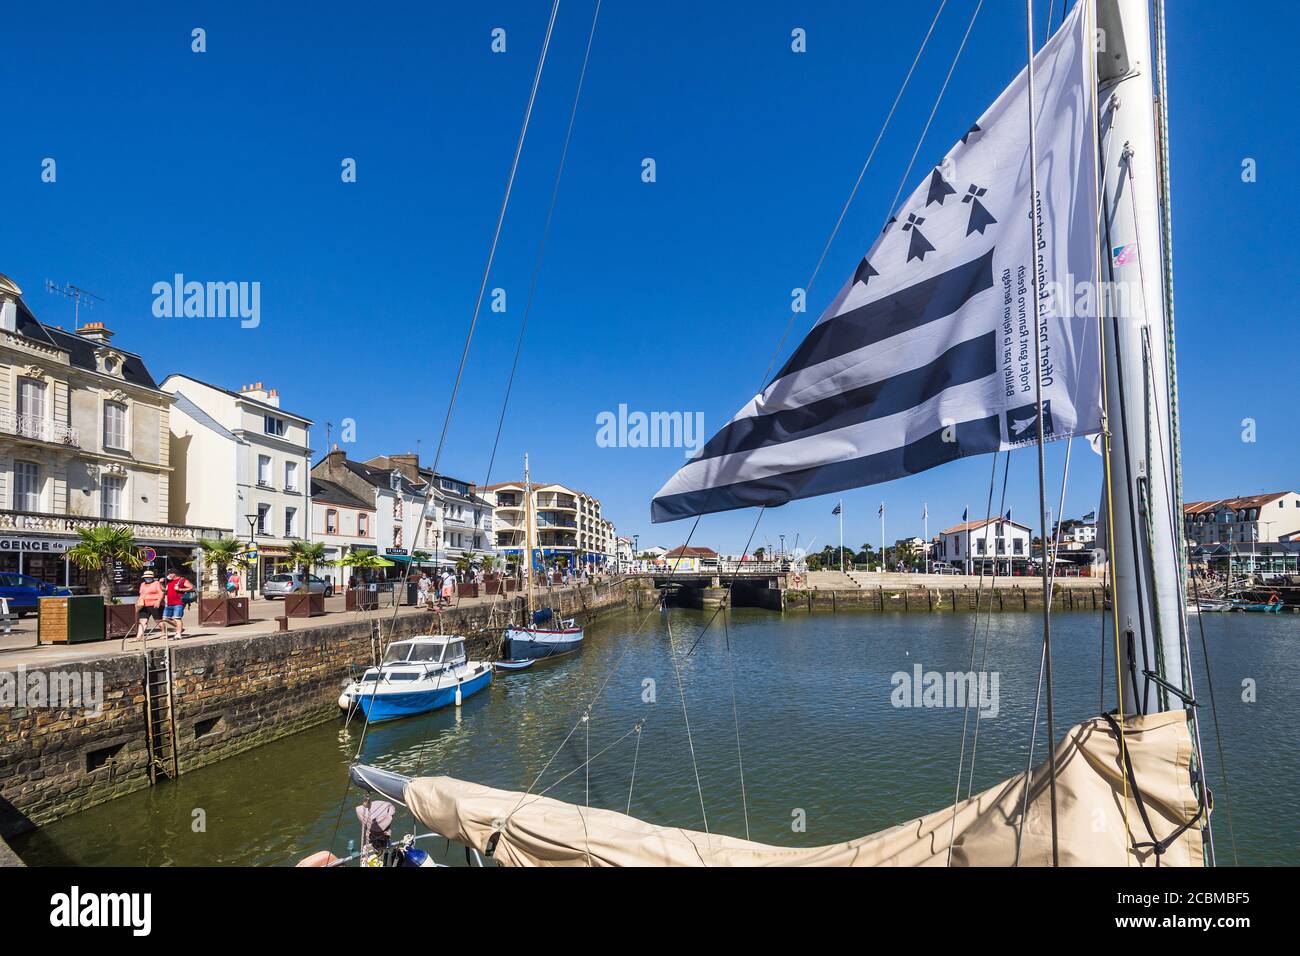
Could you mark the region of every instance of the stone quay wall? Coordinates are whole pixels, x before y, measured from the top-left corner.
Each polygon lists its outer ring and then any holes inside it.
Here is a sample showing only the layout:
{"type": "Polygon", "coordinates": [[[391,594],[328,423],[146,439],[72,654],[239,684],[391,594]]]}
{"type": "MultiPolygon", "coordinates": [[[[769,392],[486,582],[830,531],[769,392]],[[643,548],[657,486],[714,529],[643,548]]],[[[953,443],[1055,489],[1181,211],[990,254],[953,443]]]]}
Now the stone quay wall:
{"type": "MultiPolygon", "coordinates": [[[[372,664],[379,650],[375,622],[380,624],[385,641],[422,633],[453,633],[465,636],[470,659],[494,660],[498,655],[502,626],[509,620],[521,621],[526,611],[522,597],[499,601],[494,620],[487,605],[399,616],[391,634],[392,614],[383,610],[297,626],[293,630],[239,639],[172,643],[170,648],[173,721],[178,771],[183,774],[339,716],[337,699],[354,665],[372,664]]],[[[98,714],[67,708],[32,706],[0,710],[0,839],[150,785],[150,758],[145,698],[146,658],[139,650],[26,671],[26,678],[54,683],[102,675],[104,705],[98,714]]],[[[619,582],[555,590],[547,600],[585,624],[628,603],[628,586],[619,582]]]]}

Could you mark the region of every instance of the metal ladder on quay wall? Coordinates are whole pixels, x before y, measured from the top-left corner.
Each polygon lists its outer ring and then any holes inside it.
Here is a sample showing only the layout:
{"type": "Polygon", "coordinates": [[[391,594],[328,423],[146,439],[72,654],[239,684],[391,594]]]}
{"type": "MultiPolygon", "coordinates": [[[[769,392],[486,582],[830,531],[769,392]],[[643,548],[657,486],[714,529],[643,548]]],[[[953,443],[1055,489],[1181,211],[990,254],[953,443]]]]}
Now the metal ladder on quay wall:
{"type": "Polygon", "coordinates": [[[169,647],[147,650],[144,656],[145,669],[144,680],[147,741],[149,760],[148,768],[151,786],[161,779],[175,780],[179,775],[174,706],[172,671],[169,647]]]}

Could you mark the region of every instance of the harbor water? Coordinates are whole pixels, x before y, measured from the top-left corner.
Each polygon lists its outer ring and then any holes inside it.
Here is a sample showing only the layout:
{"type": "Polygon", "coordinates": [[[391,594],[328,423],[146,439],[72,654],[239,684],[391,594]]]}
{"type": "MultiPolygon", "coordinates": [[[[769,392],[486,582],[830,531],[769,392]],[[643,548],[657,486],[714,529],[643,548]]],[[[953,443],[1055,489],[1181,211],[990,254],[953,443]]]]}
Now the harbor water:
{"type": "MultiPolygon", "coordinates": [[[[775,613],[741,609],[718,617],[701,633],[714,611],[618,612],[590,626],[582,653],[505,676],[460,707],[369,728],[334,721],[72,816],[10,841],[29,865],[290,865],[317,849],[344,855],[359,833],[354,810],[363,794],[347,785],[347,767],[360,746],[364,762],[407,774],[440,774],[625,811],[655,823],[719,832],[779,845],[814,846],[859,837],[952,803],[956,791],[963,719],[976,720],[975,709],[896,706],[895,674],[969,670],[973,636],[978,667],[987,636],[987,671],[997,674],[995,703],[980,716],[972,782],[969,745],[960,786],[976,792],[1025,768],[1041,639],[1041,617],[1034,614],[775,613]],[[589,721],[581,722],[584,706],[600,691],[589,721]]],[[[1300,657],[1294,653],[1300,621],[1291,615],[1208,614],[1203,616],[1229,780],[1220,762],[1196,616],[1191,618],[1192,649],[1209,778],[1217,796],[1214,827],[1219,865],[1240,864],[1293,864],[1298,857],[1288,795],[1297,788],[1300,657]]],[[[1057,732],[1099,711],[1105,682],[1105,707],[1113,706],[1115,657],[1111,641],[1101,664],[1101,615],[1077,613],[1052,616],[1057,732]]],[[[447,863],[464,863],[463,851],[442,841],[421,844],[447,863]]],[[[400,810],[394,836],[410,832],[410,817],[400,810]]]]}

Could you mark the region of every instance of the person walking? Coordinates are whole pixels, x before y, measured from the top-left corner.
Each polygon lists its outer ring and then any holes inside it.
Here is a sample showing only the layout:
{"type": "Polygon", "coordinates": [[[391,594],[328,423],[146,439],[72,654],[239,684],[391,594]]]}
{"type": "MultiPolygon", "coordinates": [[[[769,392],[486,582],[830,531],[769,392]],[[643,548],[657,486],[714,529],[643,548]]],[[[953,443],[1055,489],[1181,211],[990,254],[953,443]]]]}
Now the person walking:
{"type": "Polygon", "coordinates": [[[183,616],[186,601],[185,594],[194,590],[194,584],[186,578],[174,571],[169,571],[166,577],[165,596],[165,604],[163,612],[163,621],[164,631],[168,622],[173,622],[175,629],[175,638],[180,639],[183,634],[183,616]]]}
{"type": "Polygon", "coordinates": [[[137,631],[135,636],[143,640],[151,626],[150,621],[157,622],[159,627],[163,627],[163,608],[165,596],[165,586],[157,579],[154,571],[147,570],[143,572],[137,604],[137,631]]]}
{"type": "Polygon", "coordinates": [[[429,606],[429,599],[431,582],[427,571],[422,571],[418,580],[417,588],[419,606],[423,608],[429,606]]]}

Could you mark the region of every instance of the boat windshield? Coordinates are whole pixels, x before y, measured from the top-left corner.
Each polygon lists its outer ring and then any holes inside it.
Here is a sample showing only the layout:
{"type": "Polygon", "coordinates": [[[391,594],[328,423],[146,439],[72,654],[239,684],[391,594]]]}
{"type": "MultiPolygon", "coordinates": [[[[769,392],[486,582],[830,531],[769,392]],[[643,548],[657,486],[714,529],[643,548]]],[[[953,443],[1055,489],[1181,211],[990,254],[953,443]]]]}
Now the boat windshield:
{"type": "Polygon", "coordinates": [[[383,663],[387,663],[398,662],[406,660],[412,645],[408,643],[395,643],[388,647],[383,658],[383,663]]]}
{"type": "Polygon", "coordinates": [[[412,646],[412,651],[409,661],[416,662],[436,663],[441,661],[445,645],[437,644],[416,644],[412,646]]]}

